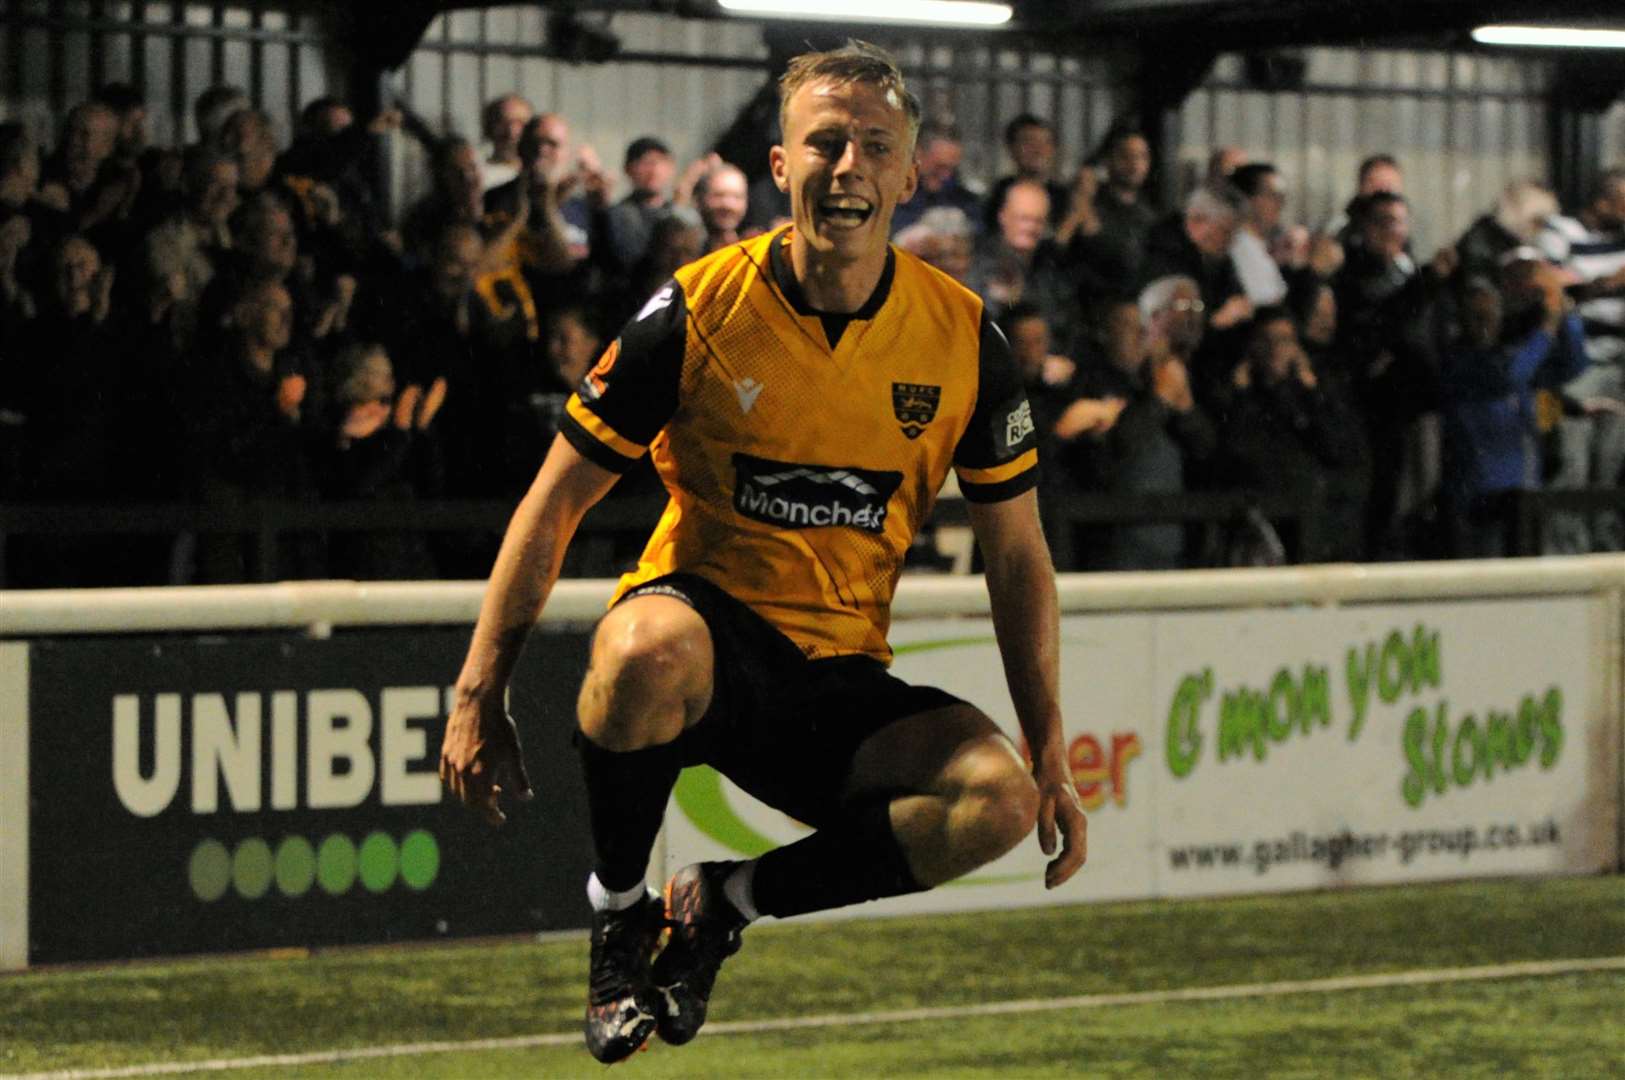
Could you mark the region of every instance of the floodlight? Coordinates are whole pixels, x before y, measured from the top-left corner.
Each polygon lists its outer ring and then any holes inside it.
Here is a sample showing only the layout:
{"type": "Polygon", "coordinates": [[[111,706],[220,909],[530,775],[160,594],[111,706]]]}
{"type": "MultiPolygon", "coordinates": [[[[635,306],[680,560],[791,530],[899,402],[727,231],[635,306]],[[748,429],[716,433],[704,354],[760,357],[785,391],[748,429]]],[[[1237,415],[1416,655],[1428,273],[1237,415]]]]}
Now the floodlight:
{"type": "Polygon", "coordinates": [[[1616,29],[1521,25],[1488,25],[1475,28],[1471,33],[1473,40],[1481,44],[1548,48],[1617,49],[1625,48],[1625,29],[1616,29]]]}
{"type": "Polygon", "coordinates": [[[971,27],[995,27],[1008,23],[1012,16],[1011,5],[973,0],[718,0],[720,7],[732,14],[784,19],[971,27]]]}

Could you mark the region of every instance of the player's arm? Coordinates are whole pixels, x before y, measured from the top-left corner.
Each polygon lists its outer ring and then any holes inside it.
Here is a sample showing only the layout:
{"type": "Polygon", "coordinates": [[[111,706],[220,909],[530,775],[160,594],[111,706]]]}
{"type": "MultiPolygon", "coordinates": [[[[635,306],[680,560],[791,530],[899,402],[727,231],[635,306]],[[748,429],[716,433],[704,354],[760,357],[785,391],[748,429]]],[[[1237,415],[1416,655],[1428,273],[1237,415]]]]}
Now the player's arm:
{"type": "Polygon", "coordinates": [[[485,592],[469,651],[455,687],[454,701],[442,745],[440,768],[441,779],[468,806],[480,810],[493,825],[505,820],[498,800],[504,791],[528,800],[532,793],[522,762],[517,732],[506,710],[506,690],[524,643],[558,577],[565,550],[583,515],[606,493],[618,478],[616,473],[589,460],[563,437],[558,438],[510,521],[485,592]]]}
{"type": "Polygon", "coordinates": [[[1086,861],[1087,825],[1067,760],[1059,697],[1059,618],[1053,566],[1041,528],[1035,491],[1031,490],[1002,502],[968,504],[970,520],[983,556],[997,641],[1016,713],[1033,757],[1033,771],[1041,796],[1038,824],[1040,846],[1046,855],[1055,855],[1059,830],[1062,848],[1046,869],[1046,887],[1053,888],[1068,880],[1086,861]]]}
{"type": "Polygon", "coordinates": [[[505,819],[498,800],[504,791],[526,798],[532,794],[522,764],[517,730],[505,707],[506,690],[522,648],[559,574],[564,552],[583,515],[610,489],[619,474],[637,462],[675,411],[686,340],[686,305],[680,287],[672,281],[662,288],[622,331],[568,402],[557,439],[508,527],[484,599],[467,658],[457,682],[441,754],[440,777],[465,804],[480,810],[493,825],[505,819]]]}
{"type": "Polygon", "coordinates": [[[1046,869],[1046,886],[1053,888],[1070,878],[1085,861],[1086,823],[1066,758],[1058,693],[1058,611],[1053,568],[1039,520],[1035,490],[1038,481],[1037,438],[1030,407],[1004,337],[984,315],[981,325],[977,404],[954,453],[955,468],[985,564],[997,640],[1018,719],[1033,755],[1034,776],[1041,793],[1038,832],[1043,853],[1055,856],[1059,831],[1060,852],[1046,869]]]}

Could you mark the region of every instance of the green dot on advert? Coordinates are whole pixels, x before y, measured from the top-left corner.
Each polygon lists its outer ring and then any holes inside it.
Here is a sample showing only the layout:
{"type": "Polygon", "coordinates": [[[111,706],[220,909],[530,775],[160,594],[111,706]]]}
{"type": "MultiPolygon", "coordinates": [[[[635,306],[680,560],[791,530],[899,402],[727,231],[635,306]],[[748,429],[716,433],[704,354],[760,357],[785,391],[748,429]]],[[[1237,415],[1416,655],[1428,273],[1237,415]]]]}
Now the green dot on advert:
{"type": "Polygon", "coordinates": [[[348,891],[354,883],[357,872],[356,848],[349,838],[341,834],[334,834],[324,839],[317,852],[317,880],[324,891],[332,895],[339,895],[348,891]]]}
{"type": "Polygon", "coordinates": [[[403,882],[412,889],[421,891],[429,886],[437,877],[440,861],[440,855],[435,837],[426,831],[416,830],[403,838],[400,848],[400,872],[403,882]]]}
{"type": "Polygon", "coordinates": [[[273,877],[273,860],[269,845],[261,838],[251,838],[240,843],[234,855],[232,869],[233,882],[238,894],[245,899],[254,900],[266,895],[273,877]]]}
{"type": "Polygon", "coordinates": [[[194,894],[199,900],[207,903],[220,899],[230,885],[232,873],[231,858],[224,845],[219,840],[205,839],[197,845],[190,858],[188,866],[188,877],[190,886],[194,894]]]}
{"type": "Polygon", "coordinates": [[[275,878],[278,889],[285,895],[291,897],[301,896],[308,891],[314,882],[317,868],[315,852],[308,840],[300,836],[289,836],[284,839],[277,849],[275,864],[275,878]]]}
{"type": "Polygon", "coordinates": [[[363,885],[371,892],[380,893],[389,889],[396,879],[399,867],[398,852],[394,841],[387,833],[373,832],[366,837],[360,848],[360,875],[363,885]]]}

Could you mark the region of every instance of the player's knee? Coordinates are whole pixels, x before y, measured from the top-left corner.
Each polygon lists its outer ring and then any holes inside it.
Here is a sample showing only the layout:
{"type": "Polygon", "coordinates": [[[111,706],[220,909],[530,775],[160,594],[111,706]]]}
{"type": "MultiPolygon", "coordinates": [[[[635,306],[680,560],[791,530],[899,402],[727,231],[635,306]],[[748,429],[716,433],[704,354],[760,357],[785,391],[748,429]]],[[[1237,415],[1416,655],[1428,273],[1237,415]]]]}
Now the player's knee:
{"type": "Polygon", "coordinates": [[[697,613],[674,601],[661,605],[630,603],[606,616],[595,636],[590,667],[581,692],[579,719],[584,734],[607,749],[629,750],[667,742],[679,735],[697,705],[710,697],[712,653],[709,634],[697,613]]]}
{"type": "Polygon", "coordinates": [[[1035,829],[1039,805],[1039,795],[1036,785],[1018,760],[1008,753],[989,754],[976,766],[964,795],[972,821],[968,830],[972,856],[981,864],[997,859],[1015,847],[1035,829]]]}

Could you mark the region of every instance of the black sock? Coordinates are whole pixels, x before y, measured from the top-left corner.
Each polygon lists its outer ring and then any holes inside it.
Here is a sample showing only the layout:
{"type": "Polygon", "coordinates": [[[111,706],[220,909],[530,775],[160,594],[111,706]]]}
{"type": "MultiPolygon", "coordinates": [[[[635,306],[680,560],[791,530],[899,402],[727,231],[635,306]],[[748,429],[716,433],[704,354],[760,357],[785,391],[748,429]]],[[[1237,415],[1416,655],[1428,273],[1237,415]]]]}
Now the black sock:
{"type": "Polygon", "coordinates": [[[925,890],[915,878],[891,827],[888,798],[857,806],[842,819],[794,843],[763,854],[755,868],[751,886],[755,904],[761,914],[785,917],[925,890]]]}
{"type": "Polygon", "coordinates": [[[578,730],[574,740],[581,759],[596,857],[595,872],[600,884],[609,891],[623,892],[644,881],[651,850],[682,764],[675,742],[624,752],[609,751],[597,745],[578,730]]]}

